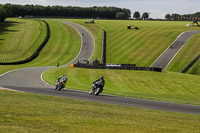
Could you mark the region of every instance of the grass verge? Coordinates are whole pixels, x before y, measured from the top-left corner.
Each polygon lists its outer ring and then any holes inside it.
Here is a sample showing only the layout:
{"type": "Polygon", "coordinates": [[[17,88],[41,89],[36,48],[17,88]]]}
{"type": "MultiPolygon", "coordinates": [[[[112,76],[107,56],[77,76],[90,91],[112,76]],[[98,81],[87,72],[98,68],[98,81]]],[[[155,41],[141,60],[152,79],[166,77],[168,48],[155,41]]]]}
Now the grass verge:
{"type": "Polygon", "coordinates": [[[40,53],[38,57],[31,62],[27,63],[28,64],[16,65],[0,65],[0,74],[1,74],[7,71],[20,68],[27,67],[50,66],[56,66],[57,62],[59,62],[61,66],[68,63],[76,57],[80,50],[81,43],[81,39],[79,35],[76,30],[72,27],[66,24],[60,22],[48,20],[46,20],[50,26],[51,32],[50,38],[48,42],[41,52],[40,53]]]}
{"type": "Polygon", "coordinates": [[[19,61],[27,58],[31,56],[36,50],[40,45],[45,38],[46,36],[46,27],[45,23],[39,20],[25,19],[27,20],[21,19],[8,18],[0,27],[0,30],[2,34],[0,34],[0,43],[1,47],[0,52],[0,61],[3,62],[10,62],[19,61]]]}
{"type": "MultiPolygon", "coordinates": [[[[198,55],[200,54],[200,49],[199,45],[200,39],[200,34],[196,34],[198,35],[193,36],[188,42],[177,55],[170,64],[166,70],[169,71],[179,72],[198,55]]],[[[193,67],[191,71],[187,73],[195,74],[200,75],[194,71],[199,71],[199,68],[197,67],[193,67]]],[[[195,65],[198,65],[198,61],[197,64],[195,65]]]]}
{"type": "Polygon", "coordinates": [[[130,71],[120,70],[100,70],[90,69],[68,68],[57,68],[55,69],[51,69],[45,72],[43,76],[44,80],[54,85],[57,78],[62,74],[66,73],[68,77],[68,81],[66,87],[67,88],[80,90],[89,91],[92,83],[95,80],[101,75],[103,75],[105,79],[105,85],[103,93],[116,95],[130,97],[163,101],[181,103],[189,104],[200,105],[200,85],[199,83],[200,77],[187,74],[174,73],[170,72],[165,72],[161,73],[155,72],[130,71]]]}
{"type": "Polygon", "coordinates": [[[199,60],[186,72],[189,74],[197,75],[200,76],[200,60],[199,60]]]}
{"type": "Polygon", "coordinates": [[[200,115],[194,115],[177,113],[173,113],[161,111],[157,111],[145,109],[140,109],[128,107],[106,104],[75,100],[50,96],[46,96],[33,94],[0,90],[0,131],[3,132],[70,132],[79,132],[83,133],[94,132],[107,132],[105,133],[114,132],[144,132],[142,133],[149,132],[170,132],[168,133],[175,132],[195,133],[200,130],[200,126],[199,122],[200,118],[200,115]]]}

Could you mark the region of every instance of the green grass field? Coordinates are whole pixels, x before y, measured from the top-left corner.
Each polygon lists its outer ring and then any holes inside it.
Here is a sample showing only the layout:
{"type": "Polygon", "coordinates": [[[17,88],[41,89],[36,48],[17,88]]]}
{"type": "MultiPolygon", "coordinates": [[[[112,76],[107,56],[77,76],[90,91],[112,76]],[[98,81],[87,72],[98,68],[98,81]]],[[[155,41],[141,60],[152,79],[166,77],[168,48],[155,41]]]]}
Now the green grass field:
{"type": "Polygon", "coordinates": [[[38,20],[38,21],[33,20],[29,19],[28,20],[20,19],[8,19],[3,23],[1,24],[0,29],[1,34],[0,35],[0,43],[1,47],[0,52],[0,62],[10,62],[22,60],[27,58],[31,56],[36,50],[45,38],[46,36],[46,26],[44,22],[38,20]]]}
{"type": "MultiPolygon", "coordinates": [[[[170,64],[167,69],[167,71],[172,71],[179,72],[190,62],[198,55],[200,54],[200,46],[199,48],[200,40],[200,34],[198,34],[193,37],[188,42],[177,55],[174,59],[170,64]]],[[[188,73],[200,75],[198,72],[196,73],[195,71],[199,71],[199,69],[197,66],[190,69],[192,70],[189,72],[188,73]]]]}
{"type": "Polygon", "coordinates": [[[176,73],[168,72],[158,73],[160,72],[148,72],[136,71],[114,70],[100,70],[90,69],[68,68],[55,68],[57,69],[52,69],[44,73],[43,77],[45,81],[47,81],[51,84],[55,84],[56,79],[61,75],[67,74],[68,78],[68,82],[67,83],[66,88],[80,90],[89,91],[92,83],[95,80],[101,75],[103,75],[105,79],[105,85],[103,93],[122,96],[154,100],[163,101],[190,104],[200,105],[200,85],[199,83],[200,77],[187,74],[176,73]]]}
{"type": "Polygon", "coordinates": [[[64,98],[60,98],[52,96],[45,96],[41,95],[24,93],[7,91],[0,90],[0,131],[3,132],[46,132],[66,132],[71,133],[78,132],[85,133],[92,132],[90,133],[102,132],[111,133],[115,132],[122,133],[126,132],[127,133],[137,132],[141,133],[158,132],[170,133],[175,132],[194,133],[198,133],[200,129],[200,115],[195,115],[176,113],[143,109],[121,106],[100,103],[96,103],[84,101],[75,100],[64,98]]]}
{"type": "Polygon", "coordinates": [[[199,75],[200,75],[200,60],[198,60],[187,72],[188,74],[199,75]]]}
{"type": "MultiPolygon", "coordinates": [[[[107,52],[106,50],[107,58],[107,63],[124,63],[135,64],[139,66],[150,66],[168,46],[176,39],[178,35],[185,31],[196,30],[200,29],[197,27],[185,27],[188,22],[168,21],[153,21],[119,20],[95,20],[95,24],[87,24],[83,23],[88,20],[80,20],[75,19],[67,21],[72,21],[80,24],[87,28],[94,36],[97,36],[99,32],[95,31],[98,29],[99,30],[105,29],[107,32],[107,52]],[[140,28],[138,30],[127,30],[127,25],[133,25],[140,28]],[[94,33],[92,31],[96,32],[94,33]]],[[[95,38],[97,43],[102,40],[95,38]]],[[[101,46],[101,43],[97,44],[101,46]]]]}
{"type": "MultiPolygon", "coordinates": [[[[41,52],[40,53],[38,57],[31,62],[26,64],[18,65],[0,65],[0,74],[1,74],[7,71],[19,68],[28,67],[47,66],[56,66],[57,62],[59,62],[61,66],[68,63],[76,57],[80,50],[81,43],[81,39],[79,35],[75,29],[70,26],[60,22],[48,20],[46,20],[48,23],[50,27],[51,31],[51,36],[48,42],[41,52]]],[[[12,39],[15,40],[15,38],[12,39]]],[[[17,18],[16,21],[18,20],[17,18]]]]}
{"type": "MultiPolygon", "coordinates": [[[[200,131],[199,126],[200,116],[181,113],[168,112],[134,108],[107,104],[89,102],[56,97],[0,90],[0,131],[7,132],[171,132],[182,132],[195,133],[200,131]]],[[[65,73],[68,77],[67,88],[79,90],[89,91],[91,86],[92,81],[96,80],[100,75],[104,75],[106,82],[103,93],[130,97],[189,104],[200,105],[200,85],[198,84],[200,77],[188,74],[184,74],[168,71],[175,71],[175,64],[163,73],[151,72],[133,71],[111,70],[100,70],[69,68],[64,67],[60,68],[52,69],[44,73],[43,78],[51,84],[55,84],[56,78],[65,73]]],[[[75,19],[70,21],[76,22],[86,27],[94,36],[96,45],[93,59],[97,58],[100,59],[101,51],[101,45],[102,29],[105,28],[108,34],[108,38],[107,42],[108,46],[107,56],[110,63],[135,63],[141,66],[149,66],[176,38],[182,32],[188,30],[194,30],[198,27],[185,27],[186,22],[131,21],[95,20],[95,24],[86,25],[84,20],[79,20],[75,19]],[[138,26],[140,30],[127,30],[126,27],[128,24],[138,26]]],[[[0,65],[0,74],[9,70],[26,67],[47,66],[56,66],[58,60],[62,66],[71,61],[79,52],[81,41],[79,34],[71,27],[57,21],[47,20],[51,30],[51,36],[49,41],[36,59],[29,63],[21,65],[7,66],[0,65]]],[[[198,45],[197,36],[186,45],[198,45]]],[[[0,45],[7,40],[2,38],[0,33],[0,45]]],[[[196,56],[198,49],[195,53],[191,52],[192,56],[196,56]]],[[[199,64],[195,64],[197,69],[199,64]]]]}
{"type": "Polygon", "coordinates": [[[50,21],[47,21],[50,26],[51,34],[50,32],[51,36],[50,39],[43,50],[41,52],[39,57],[32,62],[31,62],[27,65],[36,66],[56,66],[57,62],[61,63],[60,64],[60,65],[64,65],[68,63],[74,59],[78,54],[80,50],[81,43],[81,39],[79,35],[75,29],[68,25],[60,22],[54,21],[48,20],[50,21]]]}

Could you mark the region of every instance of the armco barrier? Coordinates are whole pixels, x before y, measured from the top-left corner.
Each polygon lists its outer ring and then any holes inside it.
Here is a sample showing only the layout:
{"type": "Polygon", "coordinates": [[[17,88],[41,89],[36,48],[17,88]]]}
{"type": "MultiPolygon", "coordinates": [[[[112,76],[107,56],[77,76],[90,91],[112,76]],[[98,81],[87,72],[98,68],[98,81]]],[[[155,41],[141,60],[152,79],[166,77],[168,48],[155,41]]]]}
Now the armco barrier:
{"type": "Polygon", "coordinates": [[[27,63],[31,61],[37,57],[42,49],[46,44],[48,41],[50,37],[50,30],[49,26],[47,22],[43,20],[40,21],[42,21],[46,24],[47,30],[47,34],[45,39],[42,43],[33,54],[34,55],[32,55],[29,57],[25,59],[20,61],[10,62],[0,62],[0,65],[14,65],[27,63]]]}
{"type": "Polygon", "coordinates": [[[180,71],[182,73],[186,73],[192,66],[200,57],[200,54],[194,58],[187,66],[180,71]]]}
{"type": "Polygon", "coordinates": [[[162,72],[162,69],[161,68],[151,67],[136,67],[136,65],[134,64],[112,64],[114,65],[108,64],[104,64],[106,65],[102,64],[96,65],[94,66],[89,64],[85,64],[77,63],[79,64],[74,64],[73,67],[83,68],[96,69],[109,69],[124,70],[134,70],[145,71],[149,71],[162,72]]]}

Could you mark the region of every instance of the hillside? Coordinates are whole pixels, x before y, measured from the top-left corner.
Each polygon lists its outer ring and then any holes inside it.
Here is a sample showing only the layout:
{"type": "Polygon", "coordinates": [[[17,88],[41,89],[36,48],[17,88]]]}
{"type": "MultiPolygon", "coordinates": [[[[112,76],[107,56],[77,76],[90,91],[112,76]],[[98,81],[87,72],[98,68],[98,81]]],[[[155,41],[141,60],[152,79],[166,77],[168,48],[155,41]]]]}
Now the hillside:
{"type": "MultiPolygon", "coordinates": [[[[107,63],[128,63],[135,64],[139,66],[150,66],[168,46],[178,37],[178,35],[185,31],[196,30],[200,28],[194,27],[185,27],[188,22],[172,21],[142,21],[120,20],[95,20],[95,24],[88,24],[83,23],[88,20],[79,20],[75,19],[73,20],[69,20],[80,24],[84,26],[95,36],[97,36],[97,32],[93,33],[93,28],[96,27],[100,30],[98,33],[101,38],[100,34],[104,28],[107,32],[107,63]],[[139,27],[139,30],[127,30],[127,25],[136,26],[134,27],[139,27]]],[[[101,41],[101,39],[96,39],[97,42],[101,41]]],[[[98,45],[102,45],[99,42],[98,45]]],[[[100,50],[102,49],[97,49],[100,50]]]]}
{"type": "MultiPolygon", "coordinates": [[[[199,48],[200,40],[200,34],[198,34],[193,37],[188,42],[181,50],[173,60],[169,66],[168,65],[167,71],[170,71],[179,72],[190,62],[198,55],[200,54],[200,46],[199,48]]],[[[193,67],[191,69],[188,73],[193,74],[195,74],[200,75],[194,71],[199,71],[198,65],[198,61],[197,64],[193,67]]],[[[198,29],[200,30],[199,27],[198,29]]]]}
{"type": "Polygon", "coordinates": [[[10,62],[19,61],[27,58],[31,56],[41,44],[45,38],[46,36],[46,26],[44,22],[37,20],[39,21],[34,20],[14,19],[8,19],[0,25],[0,33],[1,31],[0,38],[0,42],[1,46],[0,53],[0,62],[10,62]]]}
{"type": "MultiPolygon", "coordinates": [[[[29,63],[20,65],[0,65],[0,74],[10,70],[20,68],[27,67],[48,66],[56,66],[57,62],[59,62],[61,66],[62,65],[66,64],[75,58],[79,52],[80,49],[81,39],[79,35],[75,29],[70,26],[63,23],[49,20],[47,20],[51,30],[50,37],[49,41],[40,53],[38,57],[36,59],[29,63]]],[[[26,52],[26,49],[22,47],[21,48],[21,52],[26,52]]],[[[10,41],[15,41],[15,38],[11,38],[10,41]]],[[[3,52],[6,57],[7,53],[9,56],[9,53],[5,52],[3,52]]],[[[13,49],[17,48],[16,46],[12,46],[13,49]]],[[[31,21],[27,19],[22,21],[31,21]]],[[[21,34],[19,36],[19,38],[23,38],[23,36],[20,36],[21,34]]],[[[19,19],[16,19],[16,21],[19,21],[19,19]]],[[[2,57],[0,59],[1,60],[4,58],[2,57]]],[[[2,41],[7,41],[5,40],[4,40],[2,41]]],[[[33,51],[33,49],[30,50],[33,51]]]]}
{"type": "Polygon", "coordinates": [[[198,93],[200,90],[200,86],[198,82],[200,79],[200,77],[187,74],[176,73],[166,72],[149,72],[121,70],[102,70],[90,69],[68,68],[58,68],[54,69],[50,69],[49,71],[45,72],[43,76],[44,80],[54,85],[56,80],[60,75],[67,74],[68,80],[66,87],[70,89],[79,90],[89,91],[92,83],[94,81],[101,75],[103,75],[105,80],[105,85],[103,93],[128,97],[132,97],[137,98],[155,100],[160,101],[173,102],[200,105],[200,93],[198,93]]]}
{"type": "MultiPolygon", "coordinates": [[[[54,96],[50,96],[3,90],[0,87],[0,131],[7,132],[88,132],[139,132],[199,132],[199,115],[180,113],[143,109],[99,103],[90,102],[65,98],[61,98],[54,96]]],[[[130,71],[118,70],[105,70],[83,69],[64,67],[59,67],[45,72],[43,78],[48,82],[54,85],[57,78],[62,74],[66,73],[68,77],[66,88],[77,90],[89,91],[93,81],[103,75],[106,81],[103,94],[109,94],[137,98],[196,105],[200,105],[200,85],[199,83],[200,77],[192,75],[166,71],[161,73],[155,72],[130,71]]],[[[137,65],[147,65],[151,63],[153,58],[157,58],[155,52],[159,55],[160,48],[168,47],[169,44],[162,42],[162,39],[166,41],[173,41],[182,30],[191,30],[195,27],[185,27],[175,23],[166,22],[162,24],[169,27],[169,32],[161,26],[162,22],[156,25],[160,28],[156,28],[153,22],[145,21],[143,24],[139,21],[133,21],[141,24],[139,30],[127,30],[126,25],[132,21],[114,21],[113,26],[111,20],[99,20],[93,25],[85,25],[83,20],[69,20],[79,22],[91,31],[95,38],[96,44],[96,50],[93,58],[100,58],[101,52],[101,34],[103,26],[108,32],[108,46],[109,50],[107,54],[109,53],[108,60],[114,63],[135,63],[137,60],[137,65]],[[126,59],[127,57],[130,53],[130,58],[126,59]],[[146,37],[153,37],[150,40],[146,37]],[[147,24],[147,28],[142,27],[147,24]],[[175,31],[174,27],[179,27],[175,31]],[[128,40],[126,36],[131,36],[128,40]],[[163,29],[167,32],[162,32],[163,29]],[[137,53],[137,56],[132,53],[137,53]],[[154,54],[154,57],[149,56],[154,54]],[[149,24],[154,26],[152,28],[149,24]]],[[[49,66],[56,66],[58,60],[62,66],[71,61],[78,53],[80,49],[81,39],[76,30],[68,25],[57,21],[47,20],[51,30],[51,37],[47,44],[36,59],[29,63],[21,65],[10,66],[6,65],[0,65],[0,74],[12,69],[28,67],[49,66]]],[[[51,88],[52,93],[55,91],[51,88]]],[[[63,94],[61,90],[59,93],[63,94]]],[[[44,87],[43,89],[49,89],[44,87]]],[[[63,90],[67,92],[69,90],[63,90]]]]}
{"type": "Polygon", "coordinates": [[[57,97],[40,95],[9,91],[0,90],[0,107],[0,130],[4,132],[79,132],[83,133],[94,132],[92,133],[101,132],[111,133],[116,132],[170,132],[198,132],[200,123],[199,125],[200,116],[196,115],[177,113],[134,108],[100,103],[96,103],[90,102],[57,97]]]}

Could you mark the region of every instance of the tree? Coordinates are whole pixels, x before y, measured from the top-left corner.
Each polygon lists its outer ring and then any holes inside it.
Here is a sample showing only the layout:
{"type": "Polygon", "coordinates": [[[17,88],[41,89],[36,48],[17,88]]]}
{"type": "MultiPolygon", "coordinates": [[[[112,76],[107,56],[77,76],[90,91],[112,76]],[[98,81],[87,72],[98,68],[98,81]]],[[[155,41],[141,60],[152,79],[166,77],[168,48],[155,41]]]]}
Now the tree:
{"type": "Polygon", "coordinates": [[[116,15],[116,19],[127,19],[126,14],[123,12],[117,12],[116,15]]]}
{"type": "Polygon", "coordinates": [[[129,9],[123,8],[123,12],[125,13],[127,18],[130,18],[131,16],[131,11],[129,9]]]}
{"type": "Polygon", "coordinates": [[[171,18],[174,20],[178,20],[178,18],[180,15],[175,13],[171,15],[171,18]]]}
{"type": "Polygon", "coordinates": [[[171,20],[171,18],[170,14],[166,14],[165,17],[166,20],[171,20]]]}
{"type": "Polygon", "coordinates": [[[11,12],[10,8],[10,4],[6,4],[4,5],[0,5],[0,22],[3,22],[6,18],[11,16],[12,15],[11,12]]]}
{"type": "Polygon", "coordinates": [[[143,13],[142,17],[144,20],[148,19],[149,15],[146,11],[145,13],[143,13]]]}
{"type": "Polygon", "coordinates": [[[133,18],[139,19],[140,17],[140,13],[137,11],[136,11],[133,16],[133,18]]]}

